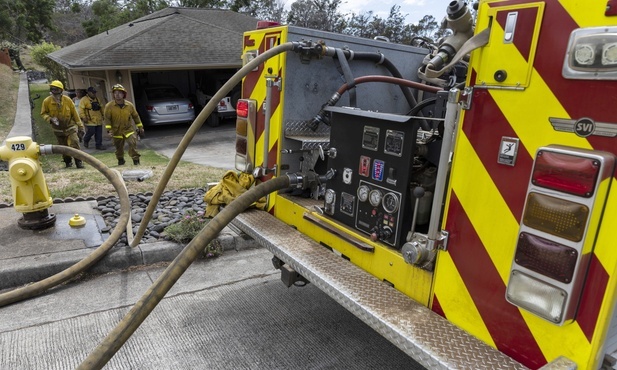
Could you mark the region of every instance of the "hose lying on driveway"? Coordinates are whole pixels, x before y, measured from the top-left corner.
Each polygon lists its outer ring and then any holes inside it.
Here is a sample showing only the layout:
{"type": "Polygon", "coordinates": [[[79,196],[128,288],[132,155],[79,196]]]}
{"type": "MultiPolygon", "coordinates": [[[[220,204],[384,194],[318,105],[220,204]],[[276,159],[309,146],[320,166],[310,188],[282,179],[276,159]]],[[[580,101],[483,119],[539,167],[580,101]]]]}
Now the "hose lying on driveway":
{"type": "Polygon", "coordinates": [[[71,267],[52,276],[35,283],[7,292],[0,294],[0,307],[26,299],[30,298],[46,291],[51,288],[69,280],[90,267],[100,260],[113,246],[121,237],[125,227],[130,218],[131,207],[127,189],[120,175],[116,170],[112,170],[96,158],[79,150],[70,147],[58,145],[40,145],[39,149],[42,154],[61,154],[85,161],[104,175],[114,187],[120,200],[121,208],[121,213],[116,226],[113,230],[110,235],[101,245],[85,258],[71,267]]]}
{"type": "Polygon", "coordinates": [[[169,180],[186,149],[194,137],[208,117],[216,108],[218,104],[237,84],[241,82],[242,78],[270,58],[284,52],[294,50],[299,44],[291,41],[270,49],[259,55],[254,59],[248,63],[232,76],[210,100],[194,121],[182,139],[170,160],[153,194],[144,214],[141,222],[133,240],[130,244],[132,248],[138,245],[146,230],[148,224],[164,191],[169,180]]]}
{"type": "Polygon", "coordinates": [[[241,195],[227,206],[210,221],[206,225],[194,239],[184,248],[120,322],[89,355],[80,365],[77,369],[101,369],[124,344],[158,304],[188,268],[203,251],[206,247],[232,219],[261,198],[275,191],[289,187],[291,183],[298,180],[292,179],[288,176],[282,176],[270,180],[252,188],[241,195]]]}

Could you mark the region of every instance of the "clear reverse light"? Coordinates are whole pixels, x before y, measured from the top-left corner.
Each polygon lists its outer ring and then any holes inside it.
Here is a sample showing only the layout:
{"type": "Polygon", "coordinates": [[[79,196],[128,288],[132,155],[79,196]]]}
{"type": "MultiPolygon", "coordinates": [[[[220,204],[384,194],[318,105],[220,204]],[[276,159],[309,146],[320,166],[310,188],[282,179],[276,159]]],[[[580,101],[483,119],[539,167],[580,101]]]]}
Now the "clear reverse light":
{"type": "Polygon", "coordinates": [[[560,323],[564,314],[564,308],[567,297],[567,293],[563,290],[536,279],[517,270],[513,270],[507,287],[506,296],[507,301],[527,310],[553,323],[560,323]]]}

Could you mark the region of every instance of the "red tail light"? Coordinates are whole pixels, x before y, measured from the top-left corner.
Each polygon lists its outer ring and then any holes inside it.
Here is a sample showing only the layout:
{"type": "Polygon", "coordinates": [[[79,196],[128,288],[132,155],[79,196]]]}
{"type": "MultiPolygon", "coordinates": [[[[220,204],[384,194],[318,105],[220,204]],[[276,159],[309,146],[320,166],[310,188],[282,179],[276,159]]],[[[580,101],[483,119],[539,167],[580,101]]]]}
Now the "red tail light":
{"type": "Polygon", "coordinates": [[[191,103],[188,104],[188,109],[190,110],[194,109],[194,105],[191,103]]]}
{"type": "Polygon", "coordinates": [[[146,105],[146,109],[148,112],[152,112],[156,109],[153,108],[155,107],[153,106],[148,105],[147,107],[146,105]]]}
{"type": "Polygon", "coordinates": [[[546,151],[539,151],[537,157],[532,176],[532,182],[534,185],[558,191],[583,197],[591,197],[593,193],[599,171],[599,160],[592,158],[586,158],[565,154],[546,151]]]}
{"type": "Polygon", "coordinates": [[[239,100],[237,103],[236,110],[237,116],[244,118],[248,117],[249,104],[247,100],[239,100]]]}

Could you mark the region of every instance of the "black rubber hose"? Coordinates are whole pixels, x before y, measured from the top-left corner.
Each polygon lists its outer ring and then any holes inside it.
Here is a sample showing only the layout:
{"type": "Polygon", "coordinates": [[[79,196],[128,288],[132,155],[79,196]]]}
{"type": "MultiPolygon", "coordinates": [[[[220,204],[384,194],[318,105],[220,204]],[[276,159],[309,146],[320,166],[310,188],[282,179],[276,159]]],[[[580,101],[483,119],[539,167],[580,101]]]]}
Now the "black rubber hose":
{"type": "Polygon", "coordinates": [[[74,265],[52,276],[35,283],[7,292],[0,294],[0,307],[26,299],[30,298],[46,291],[51,288],[61,284],[76,276],[89,268],[101,259],[115,244],[120,238],[129,220],[131,208],[128,192],[123,181],[118,172],[109,168],[95,157],[76,149],[70,147],[57,145],[40,145],[40,149],[41,154],[60,154],[76,158],[84,161],[101,172],[111,183],[114,187],[118,195],[121,206],[121,213],[116,226],[110,235],[101,245],[85,258],[74,265]]]}
{"type": "MultiPolygon", "coordinates": [[[[379,64],[383,64],[385,68],[389,71],[392,76],[398,78],[404,78],[400,72],[392,62],[381,53],[367,52],[352,52],[348,50],[343,50],[343,53],[348,60],[353,57],[354,60],[365,60],[372,61],[379,64]]],[[[407,101],[410,107],[414,107],[417,103],[417,101],[413,96],[411,91],[409,87],[404,86],[400,86],[401,90],[407,101]]],[[[332,58],[337,58],[336,53],[332,58]]]]}
{"type": "Polygon", "coordinates": [[[206,247],[232,219],[261,198],[275,191],[289,187],[291,182],[289,176],[283,176],[269,180],[252,188],[233,201],[212,219],[188,245],[184,248],[120,322],[89,355],[80,365],[77,369],[101,369],[114,355],[148,316],[187,269],[203,251],[206,247]]]}

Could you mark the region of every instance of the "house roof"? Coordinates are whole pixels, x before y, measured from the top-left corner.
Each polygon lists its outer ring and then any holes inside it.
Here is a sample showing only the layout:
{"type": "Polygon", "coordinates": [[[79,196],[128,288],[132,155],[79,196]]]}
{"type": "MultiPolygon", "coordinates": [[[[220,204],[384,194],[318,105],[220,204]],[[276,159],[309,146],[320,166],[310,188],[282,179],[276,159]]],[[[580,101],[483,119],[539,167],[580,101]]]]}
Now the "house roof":
{"type": "Polygon", "coordinates": [[[51,59],[71,70],[132,69],[151,69],[233,68],[241,66],[241,60],[243,33],[256,27],[257,19],[249,16],[228,10],[195,8],[167,8],[68,46],[49,54],[51,59]]]}

